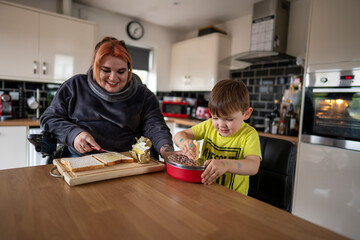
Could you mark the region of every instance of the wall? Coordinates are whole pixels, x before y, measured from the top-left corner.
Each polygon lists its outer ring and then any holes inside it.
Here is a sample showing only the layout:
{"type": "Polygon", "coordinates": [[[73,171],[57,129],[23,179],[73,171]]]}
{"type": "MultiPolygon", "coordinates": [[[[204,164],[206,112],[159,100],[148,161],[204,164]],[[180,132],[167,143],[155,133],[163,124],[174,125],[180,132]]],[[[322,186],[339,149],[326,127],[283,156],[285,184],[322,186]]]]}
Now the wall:
{"type": "Polygon", "coordinates": [[[145,31],[145,35],[141,40],[135,41],[129,38],[126,33],[126,24],[133,19],[122,15],[98,9],[77,4],[73,4],[73,16],[80,12],[87,16],[87,20],[93,21],[98,24],[98,35],[100,40],[105,36],[111,35],[117,38],[125,40],[126,43],[130,45],[152,49],[153,55],[153,64],[151,65],[150,76],[156,84],[152,86],[147,86],[154,91],[169,91],[169,80],[170,70],[169,66],[172,43],[179,41],[182,34],[173,30],[146,22],[142,21],[145,31]]]}

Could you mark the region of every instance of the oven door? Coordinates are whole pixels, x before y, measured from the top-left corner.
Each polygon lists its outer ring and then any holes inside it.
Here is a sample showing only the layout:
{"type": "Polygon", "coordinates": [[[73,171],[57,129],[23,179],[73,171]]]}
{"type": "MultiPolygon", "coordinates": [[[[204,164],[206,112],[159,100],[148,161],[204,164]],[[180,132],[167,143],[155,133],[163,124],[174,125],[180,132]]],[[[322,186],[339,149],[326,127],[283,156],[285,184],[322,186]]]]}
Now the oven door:
{"type": "Polygon", "coordinates": [[[360,87],[339,88],[324,88],[308,87],[305,89],[304,110],[301,141],[305,142],[343,148],[360,151],[360,87]]]}

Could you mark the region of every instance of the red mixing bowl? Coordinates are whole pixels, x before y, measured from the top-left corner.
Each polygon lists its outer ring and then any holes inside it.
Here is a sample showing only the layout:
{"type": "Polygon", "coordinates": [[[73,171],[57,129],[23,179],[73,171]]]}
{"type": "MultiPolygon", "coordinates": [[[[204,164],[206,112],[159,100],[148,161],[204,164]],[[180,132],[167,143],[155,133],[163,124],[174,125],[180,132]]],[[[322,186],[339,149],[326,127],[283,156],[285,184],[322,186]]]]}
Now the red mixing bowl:
{"type": "Polygon", "coordinates": [[[200,183],[202,179],[201,175],[205,169],[206,166],[202,165],[200,165],[200,162],[188,159],[186,156],[178,154],[173,154],[175,155],[171,155],[166,159],[167,169],[167,173],[171,176],[177,179],[188,182],[196,183],[200,183]]]}

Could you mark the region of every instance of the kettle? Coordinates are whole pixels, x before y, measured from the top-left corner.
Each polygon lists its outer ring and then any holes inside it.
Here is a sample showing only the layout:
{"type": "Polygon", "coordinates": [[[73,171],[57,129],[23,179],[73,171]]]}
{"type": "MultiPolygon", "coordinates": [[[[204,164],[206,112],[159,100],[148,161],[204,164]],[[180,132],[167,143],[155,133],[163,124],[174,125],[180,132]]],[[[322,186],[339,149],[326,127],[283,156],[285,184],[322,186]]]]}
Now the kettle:
{"type": "Polygon", "coordinates": [[[5,92],[0,95],[0,114],[1,120],[6,120],[4,119],[12,118],[12,99],[10,94],[5,92]]]}

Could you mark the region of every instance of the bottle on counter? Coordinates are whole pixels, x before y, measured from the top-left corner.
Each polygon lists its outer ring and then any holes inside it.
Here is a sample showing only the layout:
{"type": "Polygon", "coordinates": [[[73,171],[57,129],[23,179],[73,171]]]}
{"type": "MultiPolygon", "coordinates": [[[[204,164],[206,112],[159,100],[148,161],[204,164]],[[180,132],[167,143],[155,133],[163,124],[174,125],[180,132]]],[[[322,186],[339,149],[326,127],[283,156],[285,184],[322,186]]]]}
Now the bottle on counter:
{"type": "Polygon", "coordinates": [[[278,117],[280,117],[279,106],[279,102],[278,100],[274,100],[274,108],[272,112],[271,113],[271,118],[274,119],[278,117]]]}
{"type": "Polygon", "coordinates": [[[284,120],[280,120],[278,133],[281,135],[285,135],[286,126],[285,125],[285,121],[284,120]]]}
{"type": "Polygon", "coordinates": [[[272,123],[271,132],[272,134],[276,134],[278,133],[279,123],[280,118],[278,117],[274,118],[274,119],[272,123]]]}
{"type": "Polygon", "coordinates": [[[264,121],[264,132],[266,133],[270,133],[270,129],[271,125],[270,124],[270,119],[268,115],[267,115],[264,121]]]}
{"type": "Polygon", "coordinates": [[[279,106],[279,102],[278,100],[274,100],[274,108],[272,112],[270,114],[270,133],[275,134],[277,134],[280,118],[279,106]],[[273,133],[274,132],[276,133],[273,133]]]}
{"type": "Polygon", "coordinates": [[[294,111],[294,109],[293,104],[290,104],[289,109],[286,114],[285,119],[286,129],[285,134],[291,136],[295,136],[296,134],[296,122],[297,120],[296,115],[297,115],[294,111]]]}

